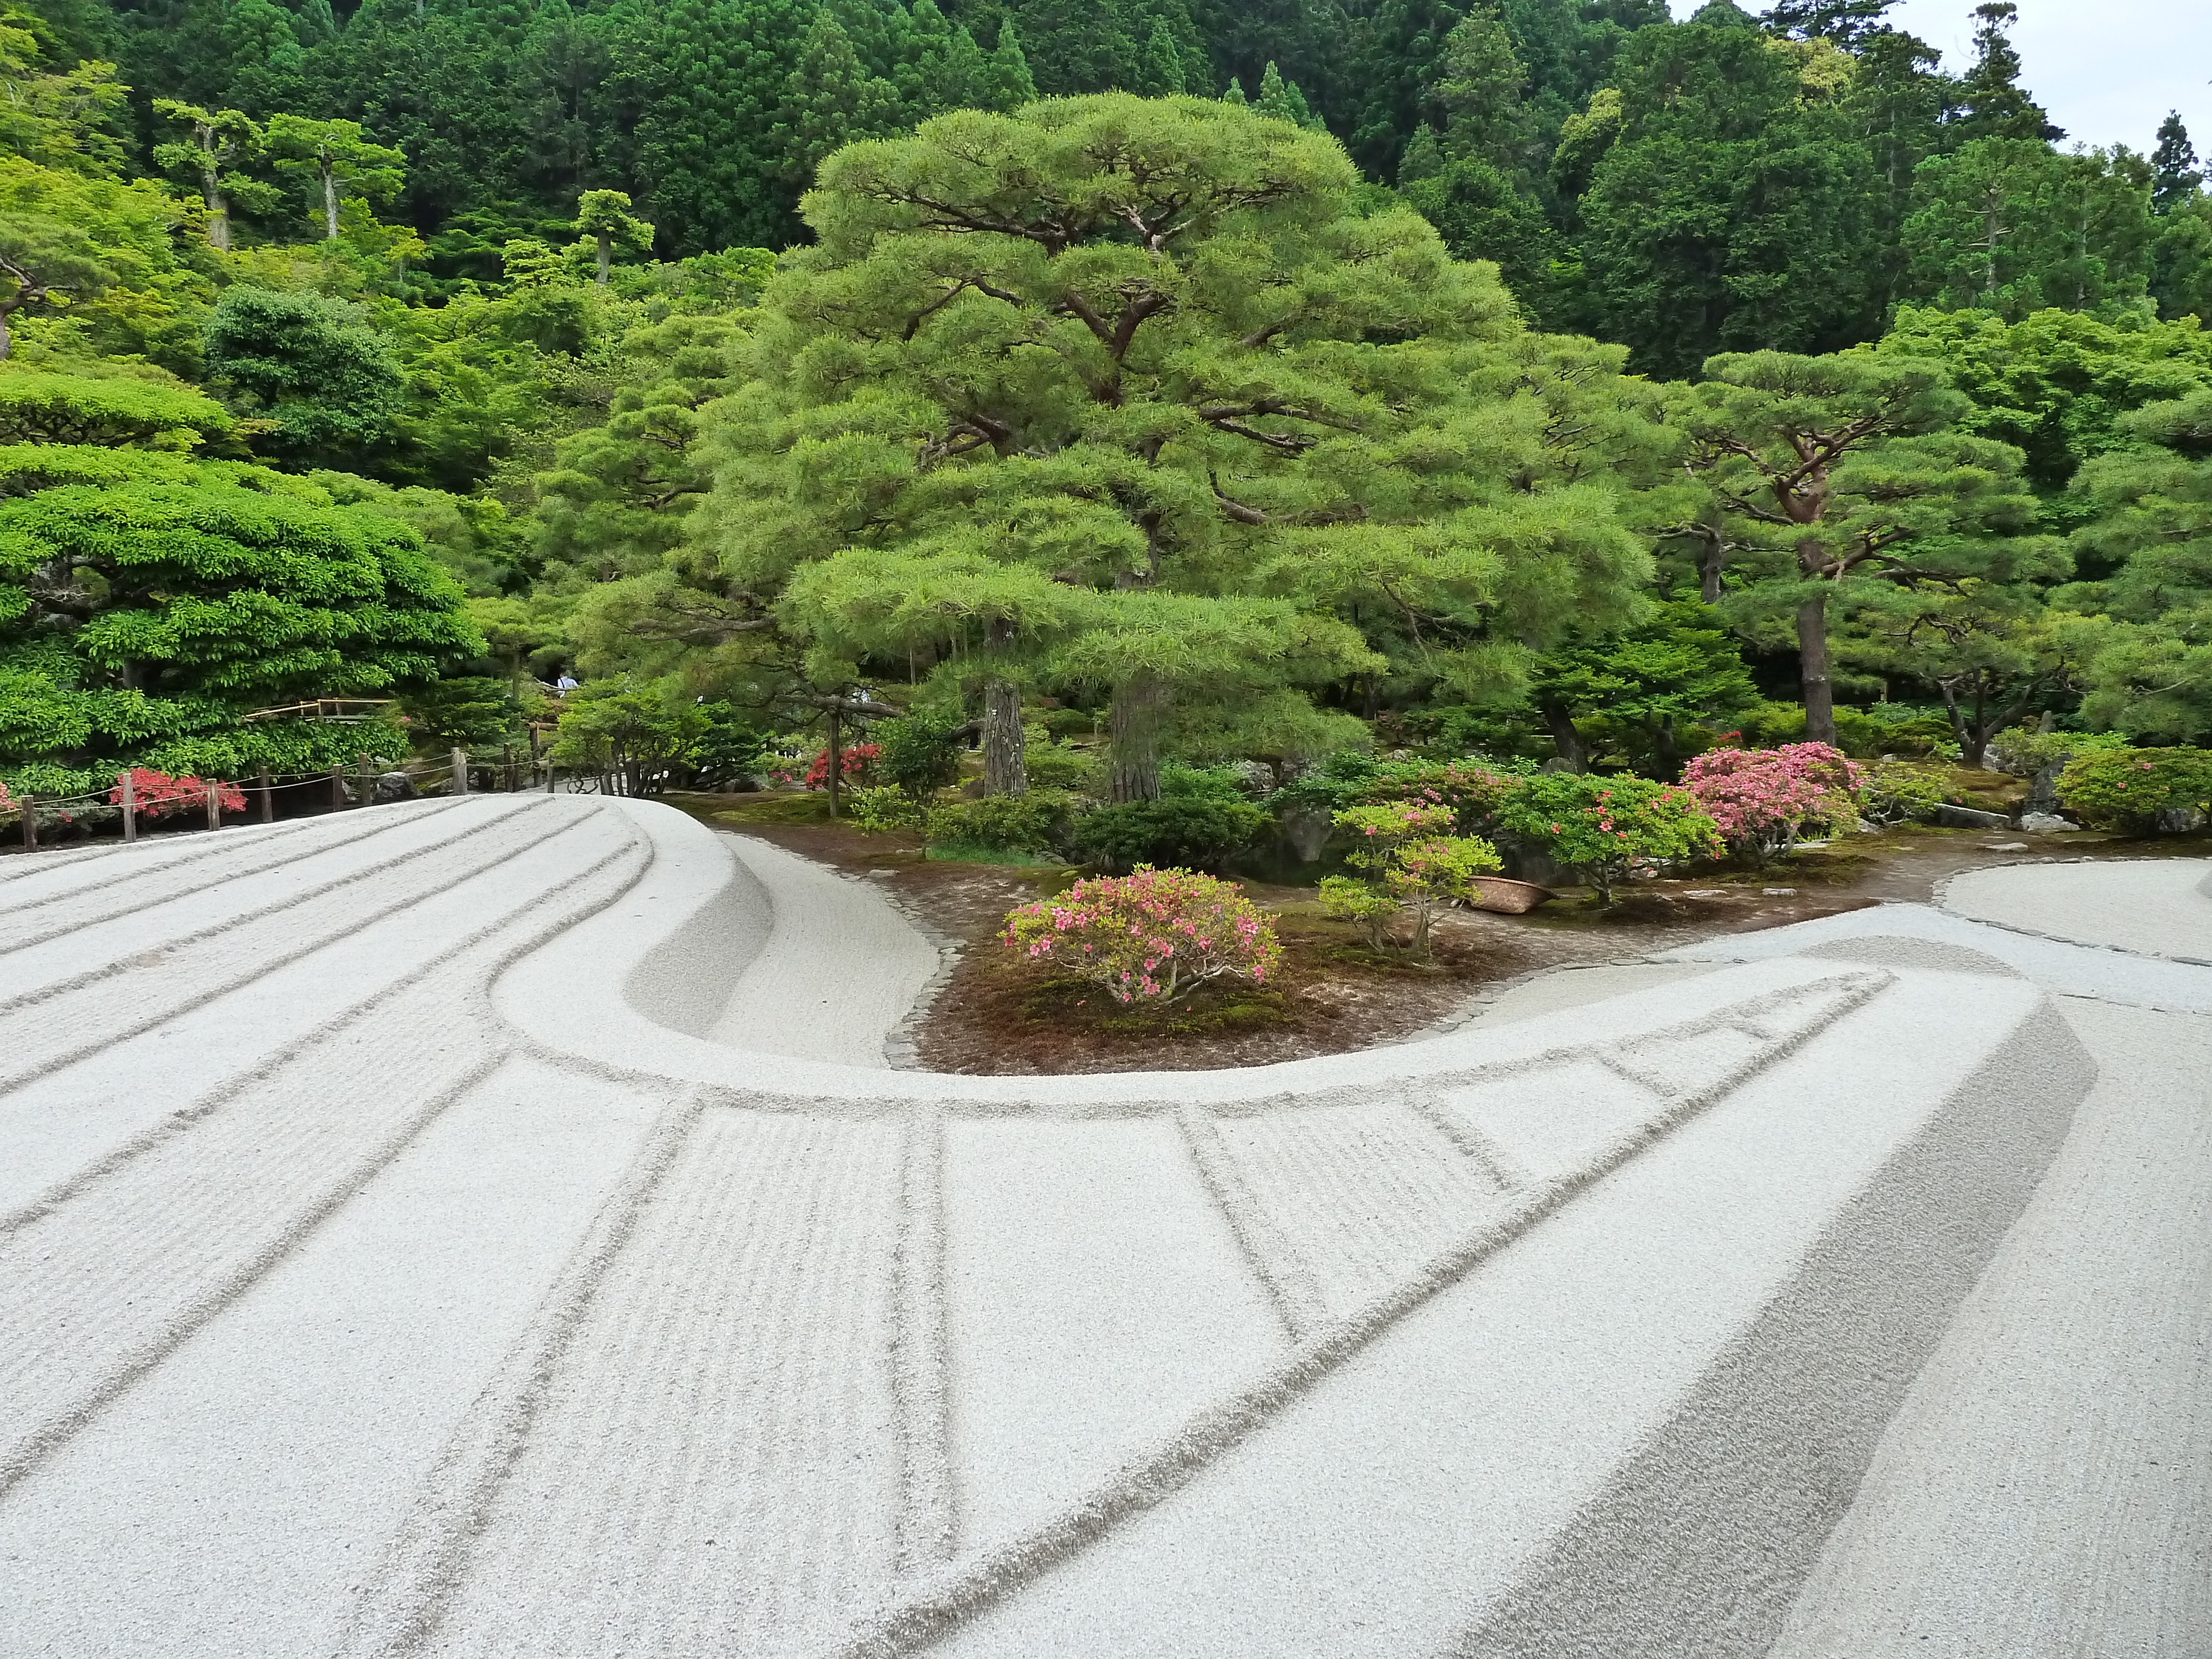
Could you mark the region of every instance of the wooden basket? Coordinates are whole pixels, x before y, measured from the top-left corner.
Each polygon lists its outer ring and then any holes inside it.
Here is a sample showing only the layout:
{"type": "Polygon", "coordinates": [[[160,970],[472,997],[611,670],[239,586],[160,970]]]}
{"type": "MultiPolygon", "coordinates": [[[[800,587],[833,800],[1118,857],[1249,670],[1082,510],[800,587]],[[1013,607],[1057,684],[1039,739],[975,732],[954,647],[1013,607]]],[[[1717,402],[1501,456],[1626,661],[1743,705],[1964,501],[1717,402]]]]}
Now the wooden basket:
{"type": "Polygon", "coordinates": [[[1474,884],[1477,892],[1476,908],[1511,915],[1525,914],[1553,896],[1547,889],[1534,884],[1492,875],[1474,877],[1474,884]]]}

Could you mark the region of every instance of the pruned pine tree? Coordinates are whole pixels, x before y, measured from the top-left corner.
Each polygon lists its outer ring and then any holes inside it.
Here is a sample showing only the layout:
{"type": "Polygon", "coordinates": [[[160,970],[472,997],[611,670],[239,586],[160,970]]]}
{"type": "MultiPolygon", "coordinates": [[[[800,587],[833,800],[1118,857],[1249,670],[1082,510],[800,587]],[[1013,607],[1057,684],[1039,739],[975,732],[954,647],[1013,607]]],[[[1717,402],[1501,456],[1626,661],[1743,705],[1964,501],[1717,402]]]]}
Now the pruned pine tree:
{"type": "Polygon", "coordinates": [[[1711,359],[1704,382],[1686,389],[1680,419],[1693,440],[1689,465],[1709,483],[1738,558],[1754,580],[1728,601],[1746,623],[1787,617],[1794,625],[1809,742],[1835,742],[1830,633],[1835,613],[1878,592],[1994,576],[2008,580],[2036,519],[2035,501],[2021,481],[2021,455],[2012,446],[1958,434],[1954,426],[1968,407],[1936,362],[1850,355],[1811,358],[1768,352],[1711,359]]]}
{"type": "Polygon", "coordinates": [[[988,654],[992,678],[1060,677],[1110,688],[1114,793],[1123,799],[1156,793],[1162,730],[1180,703],[1253,698],[1388,672],[1372,641],[1413,637],[1424,673],[1468,686],[1505,684],[1570,623],[1629,615],[1650,561],[1620,523],[1602,468],[1585,475],[1510,362],[1525,337],[1489,269],[1455,263],[1414,214],[1354,210],[1355,173],[1334,140],[1224,101],[1106,94],[935,118],[912,137],[850,146],[830,158],[804,208],[818,246],[793,257],[764,301],[748,385],[720,404],[715,489],[695,525],[730,585],[778,605],[827,684],[924,643],[988,654]],[[855,611],[830,595],[866,596],[895,555],[903,587],[946,596],[922,611],[855,611]]]}
{"type": "Polygon", "coordinates": [[[278,171],[301,177],[311,183],[321,208],[325,240],[337,241],[340,234],[340,204],[349,196],[380,206],[397,197],[404,185],[404,155],[398,149],[371,143],[359,123],[348,120],[316,120],[286,113],[272,115],[265,131],[265,145],[278,171]]]}

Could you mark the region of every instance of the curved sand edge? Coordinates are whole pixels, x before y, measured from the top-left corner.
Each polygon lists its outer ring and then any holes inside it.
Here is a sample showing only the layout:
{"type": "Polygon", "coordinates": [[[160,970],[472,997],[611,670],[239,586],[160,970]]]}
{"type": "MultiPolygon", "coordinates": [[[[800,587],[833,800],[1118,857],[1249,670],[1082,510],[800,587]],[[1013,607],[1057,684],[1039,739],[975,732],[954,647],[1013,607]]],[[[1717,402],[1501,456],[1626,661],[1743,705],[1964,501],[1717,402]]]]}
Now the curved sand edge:
{"type": "MultiPolygon", "coordinates": [[[[0,1554],[21,1580],[0,1603],[0,1646],[139,1654],[893,1652],[926,1643],[1006,1654],[1522,1652],[1616,1577],[1621,1539],[1665,1539],[1637,1594],[1658,1652],[1733,1653],[1778,1623],[1856,1474],[1806,1502],[1772,1425],[1807,1414],[1834,1471],[1856,1470],[2046,1147],[2077,1066],[2021,957],[2188,998],[2212,974],[2026,939],[1929,911],[1931,942],[1802,933],[1741,964],[1681,960],[1693,975],[1390,1049],[1231,1073],[958,1079],[842,1065],[705,1041],[775,939],[726,842],[672,811],[627,802],[486,799],[445,818],[390,808],[393,853],[349,842],[140,909],[0,957],[0,1037],[26,1081],[0,1084],[0,1132],[33,1132],[77,1168],[0,1234],[0,1401],[50,1424],[0,1500],[0,1554]],[[114,1083],[153,1063],[199,1103],[106,1106],[114,1083]],[[1781,1564],[1746,1589],[1741,1552],[1764,1535],[1781,1564]],[[1794,1342],[1824,1358],[1795,1370],[1771,1358],[1794,1342]],[[1763,1528],[1733,1525],[1747,1481],[1763,1528]],[[1991,1079],[2023,1115],[1990,1116],[1991,1079]]],[[[891,1023],[897,974],[849,984],[891,1023]]]]}

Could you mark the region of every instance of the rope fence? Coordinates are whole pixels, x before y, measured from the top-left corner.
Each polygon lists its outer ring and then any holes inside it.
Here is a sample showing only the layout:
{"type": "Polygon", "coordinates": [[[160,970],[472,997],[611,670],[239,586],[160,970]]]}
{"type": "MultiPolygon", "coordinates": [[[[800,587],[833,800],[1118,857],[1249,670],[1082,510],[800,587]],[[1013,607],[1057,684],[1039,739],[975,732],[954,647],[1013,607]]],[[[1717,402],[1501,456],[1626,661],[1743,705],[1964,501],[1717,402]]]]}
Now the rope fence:
{"type": "Polygon", "coordinates": [[[19,817],[22,853],[39,851],[40,817],[71,823],[69,807],[118,811],[123,842],[133,842],[145,823],[204,810],[209,830],[221,830],[224,813],[241,810],[226,801],[226,794],[239,797],[249,824],[275,823],[277,796],[291,792],[320,792],[332,811],[375,805],[383,780],[396,774],[408,781],[406,796],[432,792],[441,785],[449,794],[475,793],[474,776],[486,776],[489,793],[519,793],[543,787],[549,794],[556,789],[556,771],[533,743],[528,761],[518,761],[513,745],[505,746],[498,762],[480,761],[456,747],[445,763],[410,763],[391,767],[366,757],[352,767],[337,766],[313,772],[278,774],[263,767],[251,779],[200,780],[198,800],[169,792],[155,805],[138,799],[138,769],[121,771],[109,789],[53,798],[28,793],[9,799],[0,811],[0,821],[11,813],[19,817]]]}

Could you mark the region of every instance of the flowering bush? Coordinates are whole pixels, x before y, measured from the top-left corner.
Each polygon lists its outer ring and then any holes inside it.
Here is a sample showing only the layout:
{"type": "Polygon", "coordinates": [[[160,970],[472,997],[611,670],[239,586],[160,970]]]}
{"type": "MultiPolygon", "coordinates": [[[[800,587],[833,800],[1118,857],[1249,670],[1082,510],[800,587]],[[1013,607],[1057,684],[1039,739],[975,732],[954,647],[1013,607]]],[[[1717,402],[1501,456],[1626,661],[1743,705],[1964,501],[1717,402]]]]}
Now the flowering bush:
{"type": "Polygon", "coordinates": [[[1688,790],[1636,777],[1608,777],[1562,772],[1518,780],[1500,801],[1496,815],[1500,829],[1539,846],[1558,861],[1580,869],[1588,875],[1601,902],[1610,903],[1613,887],[1636,866],[1668,862],[1721,850],[1722,840],[1715,823],[1688,790]]]}
{"type": "MultiPolygon", "coordinates": [[[[795,784],[810,791],[827,788],[830,755],[827,746],[814,752],[801,772],[799,758],[786,755],[767,755],[764,775],[787,788],[795,784]]],[[[842,747],[840,760],[841,782],[848,787],[867,784],[881,750],[875,744],[861,744],[842,747]]]]}
{"type": "Polygon", "coordinates": [[[1718,749],[1694,757],[1684,769],[1683,783],[1729,844],[1748,853],[1760,864],[1792,844],[1808,821],[1852,821],[1856,816],[1852,793],[1862,783],[1861,769],[1833,746],[1802,742],[1770,750],[1718,749]]]}
{"type": "Polygon", "coordinates": [[[1455,806],[1442,800],[1415,799],[1352,808],[1334,814],[1335,827],[1353,837],[1346,862],[1367,872],[1367,881],[1333,876],[1322,883],[1321,902],[1324,912],[1354,921],[1376,948],[1385,945],[1385,927],[1398,913],[1409,915],[1413,927],[1406,948],[1411,956],[1426,957],[1436,905],[1443,899],[1463,896],[1472,890],[1473,878],[1501,866],[1496,848],[1480,838],[1450,835],[1457,813],[1455,806]]]}
{"type": "Polygon", "coordinates": [[[2155,829],[2160,814],[2167,811],[2202,809],[2212,803],[2212,750],[2163,747],[2160,749],[2117,749],[2080,755],[2067,765],[2057,785],[2060,801],[2085,824],[2146,832],[2155,829]]]}
{"type": "Polygon", "coordinates": [[[1125,878],[1102,877],[1078,882],[1060,897],[1018,908],[1007,915],[1001,942],[1030,959],[1100,985],[1120,1003],[1167,1004],[1214,979],[1231,976],[1262,985],[1280,959],[1280,947],[1271,923],[1234,885],[1211,877],[1145,867],[1125,878]]]}
{"type": "MultiPolygon", "coordinates": [[[[246,805],[242,789],[233,784],[206,781],[194,775],[173,776],[143,767],[129,769],[137,813],[147,818],[156,818],[194,809],[204,809],[210,787],[214,788],[220,806],[225,811],[242,811],[246,805]]],[[[121,775],[107,798],[110,805],[120,806],[125,799],[121,775]]]]}

